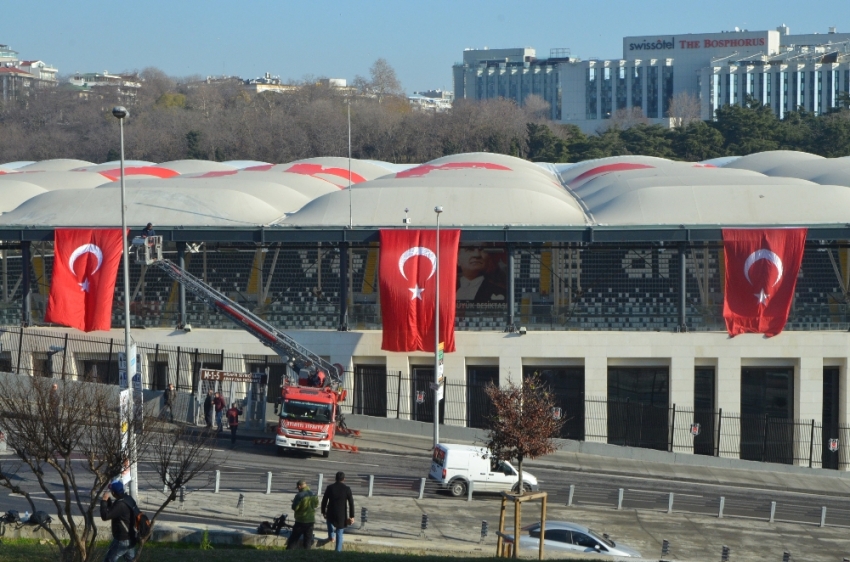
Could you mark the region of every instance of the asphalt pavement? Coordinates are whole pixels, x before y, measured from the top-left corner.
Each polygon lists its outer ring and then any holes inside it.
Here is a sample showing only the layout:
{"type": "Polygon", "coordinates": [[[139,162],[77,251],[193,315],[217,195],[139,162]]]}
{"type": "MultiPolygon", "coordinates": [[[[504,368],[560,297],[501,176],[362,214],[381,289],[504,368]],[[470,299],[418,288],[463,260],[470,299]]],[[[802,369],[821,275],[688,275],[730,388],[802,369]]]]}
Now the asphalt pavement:
{"type": "MultiPolygon", "coordinates": [[[[757,462],[754,470],[675,465],[560,451],[541,459],[525,462],[525,468],[537,476],[543,490],[549,492],[548,519],[580,522],[640,550],[647,557],[658,559],[664,538],[672,544],[670,560],[719,560],[722,545],[730,546],[733,560],[782,560],[784,550],[792,553],[792,559],[839,562],[850,554],[850,488],[847,480],[829,471],[775,472],[757,462]],[[772,500],[776,502],[773,523],[769,522],[772,500]],[[820,526],[823,505],[827,508],[824,528],[820,526]],[[720,498],[724,501],[723,517],[719,518],[720,498]],[[671,491],[673,495],[672,513],[668,513],[671,491]]],[[[471,502],[443,494],[429,481],[420,500],[420,478],[427,475],[432,441],[426,437],[365,431],[359,436],[338,437],[339,442],[359,448],[360,453],[333,451],[329,459],[306,455],[276,456],[273,445],[262,442],[272,435],[241,431],[236,449],[230,451],[228,440],[222,439],[216,456],[220,473],[219,493],[215,494],[213,479],[189,486],[184,503],[177,502],[166,509],[157,530],[172,540],[198,540],[205,529],[215,541],[231,542],[276,540],[253,534],[259,522],[288,512],[296,479],[306,478],[316,490],[320,473],[326,486],[337,470],[344,470],[355,494],[356,526],[348,532],[347,547],[428,552],[445,551],[494,554],[499,508],[499,496],[475,495],[471,502]],[[481,526],[486,519],[489,534],[481,541],[481,526]],[[272,475],[271,494],[265,493],[269,471],[272,475]],[[428,515],[428,529],[422,530],[422,515],[428,515]],[[369,510],[363,525],[361,509],[369,510]]],[[[142,464],[140,477],[141,505],[151,512],[161,501],[161,491],[144,481],[148,476],[142,464]]],[[[526,524],[539,520],[539,505],[525,505],[521,523],[526,524]]]]}

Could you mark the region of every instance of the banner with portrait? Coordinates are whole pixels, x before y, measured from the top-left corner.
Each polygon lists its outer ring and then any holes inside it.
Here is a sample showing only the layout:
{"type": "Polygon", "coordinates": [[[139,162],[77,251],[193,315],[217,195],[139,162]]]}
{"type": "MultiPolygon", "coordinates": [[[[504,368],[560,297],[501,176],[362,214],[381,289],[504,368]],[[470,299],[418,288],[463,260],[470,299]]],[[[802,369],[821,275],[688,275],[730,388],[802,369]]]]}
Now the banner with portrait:
{"type": "Polygon", "coordinates": [[[464,316],[490,310],[497,312],[506,310],[508,295],[508,257],[505,245],[498,243],[461,243],[458,249],[458,258],[456,304],[457,316],[464,316]]]}

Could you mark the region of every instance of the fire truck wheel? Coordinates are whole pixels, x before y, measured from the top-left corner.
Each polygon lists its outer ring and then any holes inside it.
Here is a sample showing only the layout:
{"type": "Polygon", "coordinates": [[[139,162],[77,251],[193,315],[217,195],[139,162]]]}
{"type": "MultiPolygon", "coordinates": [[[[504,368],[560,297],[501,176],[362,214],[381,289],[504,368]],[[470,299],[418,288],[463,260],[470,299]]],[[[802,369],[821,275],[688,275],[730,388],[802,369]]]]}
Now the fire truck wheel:
{"type": "Polygon", "coordinates": [[[276,449],[277,456],[284,456],[286,451],[284,447],[281,446],[277,446],[276,449]]]}
{"type": "Polygon", "coordinates": [[[324,458],[328,458],[330,453],[330,451],[323,451],[322,455],[324,458]]]}

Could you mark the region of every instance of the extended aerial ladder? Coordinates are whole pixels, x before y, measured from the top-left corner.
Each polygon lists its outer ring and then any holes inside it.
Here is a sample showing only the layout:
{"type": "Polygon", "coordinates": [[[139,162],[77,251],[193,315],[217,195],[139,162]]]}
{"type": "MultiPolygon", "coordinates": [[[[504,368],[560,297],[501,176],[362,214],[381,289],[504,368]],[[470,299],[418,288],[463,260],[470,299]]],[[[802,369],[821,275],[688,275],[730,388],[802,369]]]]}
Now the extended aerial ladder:
{"type": "Polygon", "coordinates": [[[181,284],[203,302],[224,315],[260,340],[265,345],[273,350],[282,358],[294,375],[289,377],[297,380],[300,371],[307,370],[310,375],[314,375],[319,371],[323,371],[328,375],[330,386],[339,387],[342,383],[342,374],[341,370],[300,344],[292,338],[242,306],[172,262],[162,257],[162,236],[151,236],[145,238],[137,237],[133,239],[133,245],[136,250],[136,260],[150,266],[160,267],[171,279],[181,284]]]}

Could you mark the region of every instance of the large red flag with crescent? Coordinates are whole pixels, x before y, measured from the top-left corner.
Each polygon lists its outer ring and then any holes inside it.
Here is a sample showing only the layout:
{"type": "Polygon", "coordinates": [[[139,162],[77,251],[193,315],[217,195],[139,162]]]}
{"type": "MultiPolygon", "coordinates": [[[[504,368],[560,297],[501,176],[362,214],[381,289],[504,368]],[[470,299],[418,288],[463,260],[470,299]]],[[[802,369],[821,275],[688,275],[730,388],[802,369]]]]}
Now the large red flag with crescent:
{"type": "Polygon", "coordinates": [[[725,285],[724,316],[728,333],[732,336],[744,333],[762,333],[773,337],[782,331],[787,321],[803,256],[807,231],[804,227],[791,229],[723,229],[726,274],[725,285]]]}
{"type": "Polygon", "coordinates": [[[53,271],[50,292],[45,321],[76,328],[83,331],[107,330],[111,329],[112,303],[118,268],[123,250],[121,229],[56,229],[54,236],[55,241],[53,271]]]}
{"type": "Polygon", "coordinates": [[[460,236],[460,230],[439,230],[439,253],[437,249],[435,230],[381,230],[380,235],[380,260],[379,271],[383,332],[382,349],[389,351],[434,351],[435,335],[436,280],[439,269],[440,291],[440,340],[445,343],[444,352],[455,352],[454,330],[458,245],[460,236]],[[439,254],[439,268],[436,260],[439,254]]]}

